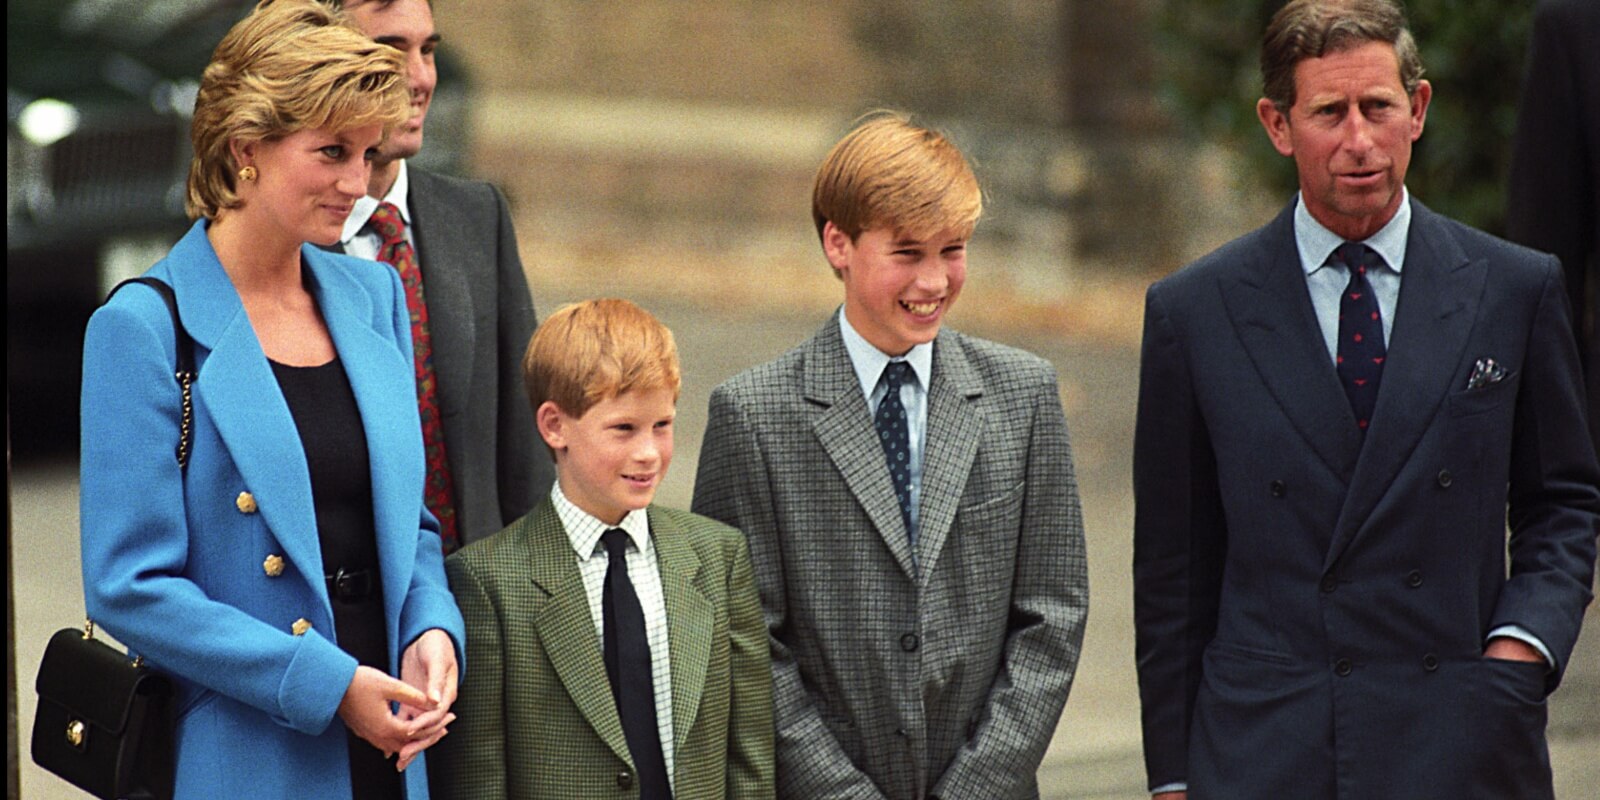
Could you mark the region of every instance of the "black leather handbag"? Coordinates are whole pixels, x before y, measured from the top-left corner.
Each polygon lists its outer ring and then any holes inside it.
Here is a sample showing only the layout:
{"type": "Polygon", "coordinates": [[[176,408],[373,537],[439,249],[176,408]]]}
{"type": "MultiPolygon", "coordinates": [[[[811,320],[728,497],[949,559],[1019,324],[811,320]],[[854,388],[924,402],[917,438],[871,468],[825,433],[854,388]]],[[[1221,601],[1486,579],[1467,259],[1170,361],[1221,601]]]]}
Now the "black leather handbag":
{"type": "MultiPolygon", "coordinates": [[[[167,800],[172,797],[174,781],[174,733],[171,713],[172,681],[93,636],[93,621],[87,619],[83,629],[68,628],[56,632],[48,642],[36,681],[39,698],[32,734],[31,753],[36,764],[103,800],[167,800]]],[[[196,374],[192,341],[183,328],[172,288],[155,278],[135,278],[118,285],[111,294],[130,282],[143,283],[158,291],[170,310],[176,337],[177,362],[174,372],[182,397],[180,439],[175,453],[181,469],[186,470],[192,428],[192,384],[196,374]]]]}
{"type": "Polygon", "coordinates": [[[47,645],[36,682],[39,699],[32,734],[32,757],[37,764],[97,797],[107,800],[168,800],[173,790],[173,730],[169,715],[172,690],[170,680],[92,636],[92,622],[83,629],[64,628],[54,634],[47,645]]]}

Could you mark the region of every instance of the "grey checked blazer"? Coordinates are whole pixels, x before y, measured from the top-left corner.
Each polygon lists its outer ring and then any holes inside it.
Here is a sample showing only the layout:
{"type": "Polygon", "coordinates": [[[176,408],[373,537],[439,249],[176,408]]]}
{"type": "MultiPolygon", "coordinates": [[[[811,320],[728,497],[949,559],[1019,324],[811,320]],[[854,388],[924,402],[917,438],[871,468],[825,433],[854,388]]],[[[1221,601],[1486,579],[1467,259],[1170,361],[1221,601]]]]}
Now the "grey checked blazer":
{"type": "Polygon", "coordinates": [[[1036,773],[1066,701],[1079,654],[1087,610],[1087,578],[1082,523],[1065,420],[1053,367],[1031,354],[946,330],[936,338],[928,410],[917,553],[913,556],[863,392],[845,350],[835,316],[812,338],[777,360],[736,376],[713,391],[693,503],[695,511],[738,527],[747,534],[773,648],[780,798],[1037,798],[1036,773]]]}
{"type": "Polygon", "coordinates": [[[520,361],[537,322],[505,199],[491,184],[434,174],[410,165],[408,201],[425,292],[447,456],[453,484],[458,523],[463,544],[486,538],[523,515],[548,493],[555,476],[547,451],[538,437],[523,386],[520,361]]]}

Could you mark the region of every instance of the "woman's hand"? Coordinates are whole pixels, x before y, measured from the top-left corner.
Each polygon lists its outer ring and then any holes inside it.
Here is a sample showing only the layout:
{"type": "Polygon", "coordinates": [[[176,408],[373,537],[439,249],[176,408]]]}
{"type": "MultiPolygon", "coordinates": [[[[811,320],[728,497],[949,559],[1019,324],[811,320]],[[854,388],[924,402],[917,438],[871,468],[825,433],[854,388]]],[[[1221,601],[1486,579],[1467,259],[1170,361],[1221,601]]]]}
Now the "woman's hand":
{"type": "Polygon", "coordinates": [[[437,704],[419,689],[369,666],[358,666],[338,709],[338,714],[351,731],[383,752],[386,757],[394,755],[413,741],[422,725],[393,714],[390,709],[390,702],[400,703],[403,708],[409,707],[427,711],[433,710],[437,704]]]}
{"type": "Polygon", "coordinates": [[[425,694],[431,705],[425,706],[402,703],[400,717],[416,728],[412,740],[399,750],[398,768],[404,770],[417,754],[430,747],[447,733],[446,726],[457,718],[449,710],[457,696],[458,668],[452,639],[442,629],[430,629],[417,638],[402,654],[401,680],[425,694]]]}

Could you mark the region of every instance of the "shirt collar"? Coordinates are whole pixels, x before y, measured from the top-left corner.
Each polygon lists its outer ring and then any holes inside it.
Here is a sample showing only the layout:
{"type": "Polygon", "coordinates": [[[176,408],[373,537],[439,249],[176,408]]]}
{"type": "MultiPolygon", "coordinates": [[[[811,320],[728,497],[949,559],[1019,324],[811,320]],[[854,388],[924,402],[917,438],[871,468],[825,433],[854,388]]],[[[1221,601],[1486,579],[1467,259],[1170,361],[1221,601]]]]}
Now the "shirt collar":
{"type": "Polygon", "coordinates": [[[557,514],[580,561],[586,561],[596,553],[602,534],[613,528],[620,528],[628,533],[636,548],[642,553],[648,552],[651,545],[649,531],[647,510],[637,509],[629,512],[617,526],[609,525],[575,505],[562,493],[559,478],[552,486],[551,496],[557,514]]]}
{"type": "Polygon", "coordinates": [[[845,313],[841,307],[838,316],[843,341],[865,395],[870,398],[887,364],[894,360],[903,360],[910,365],[920,387],[925,391],[930,384],[933,344],[929,342],[916,345],[902,357],[892,357],[878,349],[858,333],[850,324],[845,313]]]}
{"type": "Polygon", "coordinates": [[[389,202],[397,207],[404,222],[409,228],[411,224],[408,201],[409,189],[407,162],[401,159],[396,179],[388,192],[381,200],[365,194],[355,202],[352,212],[348,216],[341,235],[341,243],[347,244],[362,232],[370,218],[381,202],[389,202]]]}
{"type": "MultiPolygon", "coordinates": [[[[1345,241],[1316,220],[1307,209],[1302,197],[1297,195],[1294,216],[1294,228],[1296,240],[1304,271],[1308,275],[1324,266],[1335,249],[1345,241]]],[[[1408,190],[1403,187],[1401,202],[1394,216],[1377,232],[1363,242],[1379,254],[1390,269],[1397,273],[1402,272],[1412,212],[1410,207],[1408,190]]]]}

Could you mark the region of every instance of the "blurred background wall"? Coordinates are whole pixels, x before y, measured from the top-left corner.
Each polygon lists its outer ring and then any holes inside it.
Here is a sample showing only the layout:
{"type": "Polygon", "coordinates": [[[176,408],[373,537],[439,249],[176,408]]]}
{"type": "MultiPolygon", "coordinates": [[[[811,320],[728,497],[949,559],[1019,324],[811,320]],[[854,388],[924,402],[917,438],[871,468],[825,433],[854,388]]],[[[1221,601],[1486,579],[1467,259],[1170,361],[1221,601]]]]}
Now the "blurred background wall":
{"type": "MultiPolygon", "coordinates": [[[[1091,303],[1070,309],[1072,297],[1103,290],[1106,278],[1158,274],[1211,247],[1265,213],[1240,199],[1227,156],[1180,137],[1158,105],[1152,31],[1155,0],[955,2],[951,0],[826,0],[802,4],[723,0],[480,2],[439,4],[436,13],[447,43],[474,75],[472,169],[501,181],[522,215],[519,233],[537,240],[541,280],[643,280],[696,293],[734,274],[760,276],[736,292],[836,293],[826,281],[809,280],[823,268],[809,217],[809,182],[822,155],[860,113],[879,107],[905,109],[951,132],[976,162],[990,204],[975,243],[976,289],[1005,296],[983,307],[1028,310],[1055,325],[1094,325],[1102,313],[1091,303]]],[[[1103,309],[1125,324],[1127,308],[1103,309]]]]}

